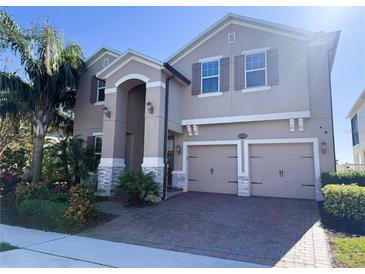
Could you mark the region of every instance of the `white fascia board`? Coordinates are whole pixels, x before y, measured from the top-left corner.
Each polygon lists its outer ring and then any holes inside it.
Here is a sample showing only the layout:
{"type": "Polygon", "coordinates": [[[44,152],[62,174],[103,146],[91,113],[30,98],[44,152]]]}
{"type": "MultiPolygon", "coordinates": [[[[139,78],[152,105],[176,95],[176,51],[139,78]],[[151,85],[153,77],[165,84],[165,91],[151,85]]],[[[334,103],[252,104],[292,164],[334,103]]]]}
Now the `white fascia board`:
{"type": "Polygon", "coordinates": [[[298,39],[303,40],[307,39],[313,35],[313,33],[308,31],[301,30],[282,25],[247,17],[235,14],[229,13],[217,22],[209,27],[209,28],[196,37],[190,42],[167,58],[166,61],[172,65],[176,63],[192,51],[208,40],[222,30],[222,29],[231,24],[234,24],[247,27],[280,35],[298,39]],[[207,35],[204,39],[203,37],[207,35]],[[215,30],[213,29],[218,28],[215,30]]]}
{"type": "Polygon", "coordinates": [[[88,58],[85,62],[87,64],[87,67],[89,67],[96,63],[99,60],[107,54],[108,54],[117,58],[121,54],[119,51],[109,48],[105,47],[101,47],[88,58]],[[88,64],[87,63],[91,61],[92,59],[93,58],[103,50],[105,51],[98,57],[95,60],[88,64]]]}
{"type": "Polygon", "coordinates": [[[162,69],[163,67],[163,63],[159,60],[143,54],[133,50],[127,50],[121,55],[112,62],[106,67],[100,71],[98,72],[96,76],[102,78],[107,78],[116,71],[118,70],[130,61],[135,60],[140,62],[158,69],[162,69]],[[121,60],[126,56],[128,55],[128,54],[132,55],[124,62],[120,65],[113,69],[112,68],[121,60]],[[112,69],[112,70],[113,71],[109,72],[108,71],[112,69]]]}
{"type": "Polygon", "coordinates": [[[196,125],[219,124],[233,123],[246,122],[261,121],[280,120],[300,118],[310,118],[310,111],[299,111],[297,112],[274,113],[268,114],[264,114],[246,115],[238,116],[218,117],[210,118],[190,119],[182,120],[182,125],[192,125],[196,124],[196,125]]]}
{"type": "Polygon", "coordinates": [[[347,115],[346,118],[348,119],[352,119],[353,117],[357,112],[357,111],[365,101],[365,90],[364,88],[362,92],[356,101],[355,102],[350,111],[347,115]]]}

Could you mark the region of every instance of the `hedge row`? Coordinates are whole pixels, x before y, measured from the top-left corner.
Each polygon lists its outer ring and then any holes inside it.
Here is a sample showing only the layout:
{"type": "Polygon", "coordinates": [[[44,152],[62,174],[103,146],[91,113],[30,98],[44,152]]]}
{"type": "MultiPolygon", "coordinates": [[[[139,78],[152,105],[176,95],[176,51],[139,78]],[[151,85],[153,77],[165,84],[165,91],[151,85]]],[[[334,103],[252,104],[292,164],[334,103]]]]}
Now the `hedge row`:
{"type": "Polygon", "coordinates": [[[365,221],[365,187],[361,187],[356,185],[326,185],[322,190],[324,198],[324,207],[327,212],[331,215],[336,217],[343,218],[350,220],[361,221],[365,221]]]}
{"type": "Polygon", "coordinates": [[[332,172],[330,173],[326,172],[321,174],[321,178],[322,186],[324,186],[330,184],[343,184],[345,185],[356,184],[359,186],[365,186],[365,171],[349,171],[351,172],[338,173],[332,172]]]}

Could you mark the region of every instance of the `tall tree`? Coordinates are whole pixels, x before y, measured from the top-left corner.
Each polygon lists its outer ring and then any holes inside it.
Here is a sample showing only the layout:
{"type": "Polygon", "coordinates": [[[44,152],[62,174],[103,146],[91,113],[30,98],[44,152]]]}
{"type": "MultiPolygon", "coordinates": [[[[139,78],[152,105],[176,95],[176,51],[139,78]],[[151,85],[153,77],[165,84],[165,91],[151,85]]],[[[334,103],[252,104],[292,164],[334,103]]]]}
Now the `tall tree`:
{"type": "Polygon", "coordinates": [[[75,104],[75,97],[78,79],[85,67],[81,48],[77,44],[71,43],[65,44],[62,35],[53,27],[46,23],[35,25],[27,29],[20,27],[4,10],[0,10],[0,47],[10,50],[20,58],[25,77],[20,77],[14,73],[4,71],[0,71],[0,113],[3,117],[7,115],[12,117],[16,117],[23,113],[30,114],[32,123],[34,137],[32,159],[32,170],[33,182],[40,181],[45,135],[50,124],[61,117],[60,113],[73,108],[75,104]]]}

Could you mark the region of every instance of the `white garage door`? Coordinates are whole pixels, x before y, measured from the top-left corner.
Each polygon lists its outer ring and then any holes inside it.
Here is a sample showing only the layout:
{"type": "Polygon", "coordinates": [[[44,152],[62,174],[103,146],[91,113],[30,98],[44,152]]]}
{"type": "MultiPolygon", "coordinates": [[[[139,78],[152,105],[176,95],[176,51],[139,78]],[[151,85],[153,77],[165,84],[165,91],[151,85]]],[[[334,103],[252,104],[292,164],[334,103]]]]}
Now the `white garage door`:
{"type": "Polygon", "coordinates": [[[262,144],[249,146],[250,160],[250,175],[252,195],[278,197],[292,198],[315,199],[315,178],[314,169],[313,144],[302,143],[304,144],[262,144]]]}
{"type": "Polygon", "coordinates": [[[217,193],[237,194],[237,151],[236,146],[228,145],[213,145],[209,146],[189,146],[188,167],[188,191],[212,192],[217,193]]]}

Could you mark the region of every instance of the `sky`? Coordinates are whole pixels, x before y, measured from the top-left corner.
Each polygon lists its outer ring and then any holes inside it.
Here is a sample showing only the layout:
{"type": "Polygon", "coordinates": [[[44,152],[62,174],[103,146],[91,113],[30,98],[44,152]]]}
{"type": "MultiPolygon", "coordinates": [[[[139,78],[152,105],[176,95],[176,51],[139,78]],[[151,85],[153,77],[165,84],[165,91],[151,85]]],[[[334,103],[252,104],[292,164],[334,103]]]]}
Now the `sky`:
{"type": "Polygon", "coordinates": [[[231,12],[272,22],[312,31],[333,31],[340,30],[341,34],[334,65],[332,72],[332,91],[336,154],[336,158],[341,163],[347,162],[352,163],[352,147],[350,122],[345,117],[365,86],[365,7],[7,7],[6,9],[22,27],[27,27],[32,22],[41,22],[47,20],[66,36],[68,41],[77,43],[84,49],[84,54],[87,58],[102,46],[107,46],[122,51],[131,48],[158,59],[164,60],[213,24],[226,14],[231,12]]]}

